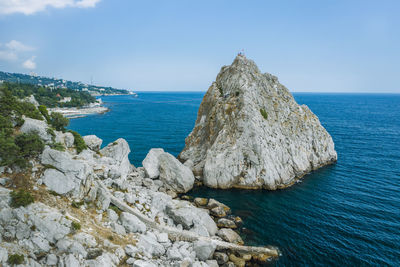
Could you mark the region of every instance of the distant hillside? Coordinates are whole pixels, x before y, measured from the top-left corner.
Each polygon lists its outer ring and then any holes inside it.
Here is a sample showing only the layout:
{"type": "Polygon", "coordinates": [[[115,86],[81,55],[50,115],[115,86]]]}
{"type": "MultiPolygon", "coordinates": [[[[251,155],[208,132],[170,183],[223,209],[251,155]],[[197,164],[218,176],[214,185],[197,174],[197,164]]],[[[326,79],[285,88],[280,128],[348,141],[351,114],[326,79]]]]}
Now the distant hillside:
{"type": "Polygon", "coordinates": [[[105,87],[86,84],[79,82],[74,82],[61,79],[52,78],[40,76],[36,76],[24,74],[4,72],[0,71],[0,82],[21,83],[27,84],[31,84],[52,89],[70,89],[80,91],[85,91],[89,93],[94,96],[100,95],[125,94],[134,94],[133,92],[123,89],[118,89],[110,87],[105,87]]]}

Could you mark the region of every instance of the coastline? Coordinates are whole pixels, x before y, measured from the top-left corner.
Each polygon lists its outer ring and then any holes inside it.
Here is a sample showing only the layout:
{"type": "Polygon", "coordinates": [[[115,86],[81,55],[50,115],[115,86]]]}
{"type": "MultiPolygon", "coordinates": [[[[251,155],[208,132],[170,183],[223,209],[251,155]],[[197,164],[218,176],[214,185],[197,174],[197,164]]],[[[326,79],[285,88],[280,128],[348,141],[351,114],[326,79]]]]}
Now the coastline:
{"type": "Polygon", "coordinates": [[[106,107],[101,106],[97,106],[95,107],[91,107],[77,108],[73,107],[69,108],[50,108],[49,111],[52,112],[56,112],[60,113],[65,117],[71,119],[85,117],[89,115],[98,114],[103,114],[109,111],[110,109],[106,107]]]}

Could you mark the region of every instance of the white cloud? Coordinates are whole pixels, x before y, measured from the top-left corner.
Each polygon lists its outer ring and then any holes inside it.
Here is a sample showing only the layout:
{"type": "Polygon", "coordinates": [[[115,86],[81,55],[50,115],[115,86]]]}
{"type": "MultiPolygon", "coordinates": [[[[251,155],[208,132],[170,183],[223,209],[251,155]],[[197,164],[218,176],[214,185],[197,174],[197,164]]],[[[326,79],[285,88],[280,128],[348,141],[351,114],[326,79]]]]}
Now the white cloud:
{"type": "Polygon", "coordinates": [[[4,45],[9,49],[14,51],[23,52],[30,51],[34,50],[34,48],[26,45],[18,41],[14,40],[13,40],[4,45]]]}
{"type": "Polygon", "coordinates": [[[28,15],[36,13],[42,11],[49,7],[56,8],[63,8],[70,7],[87,8],[94,7],[101,0],[0,0],[0,14],[5,14],[22,13],[28,15]]]}
{"type": "Polygon", "coordinates": [[[18,58],[16,53],[12,51],[6,50],[0,50],[0,60],[10,61],[14,61],[18,58]]]}
{"type": "Polygon", "coordinates": [[[27,69],[28,69],[32,70],[36,68],[36,64],[34,60],[35,60],[35,58],[37,57],[33,56],[31,58],[23,62],[22,66],[27,69]]]}

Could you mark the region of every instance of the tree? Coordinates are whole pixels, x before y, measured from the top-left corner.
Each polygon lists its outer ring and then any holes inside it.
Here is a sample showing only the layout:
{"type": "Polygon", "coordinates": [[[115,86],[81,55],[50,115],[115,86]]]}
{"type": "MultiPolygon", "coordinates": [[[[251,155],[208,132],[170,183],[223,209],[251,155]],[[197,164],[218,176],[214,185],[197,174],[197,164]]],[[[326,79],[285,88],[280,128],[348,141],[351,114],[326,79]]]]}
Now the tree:
{"type": "Polygon", "coordinates": [[[61,113],[53,112],[52,111],[50,118],[50,123],[56,130],[65,132],[65,127],[68,126],[69,122],[69,119],[64,117],[61,113]]]}

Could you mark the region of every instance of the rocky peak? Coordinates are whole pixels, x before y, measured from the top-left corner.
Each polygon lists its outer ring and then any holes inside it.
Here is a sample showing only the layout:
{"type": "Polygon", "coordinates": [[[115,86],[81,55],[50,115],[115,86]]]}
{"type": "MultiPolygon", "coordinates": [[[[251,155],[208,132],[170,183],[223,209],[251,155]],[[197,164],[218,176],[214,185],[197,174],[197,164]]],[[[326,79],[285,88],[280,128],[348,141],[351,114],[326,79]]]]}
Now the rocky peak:
{"type": "Polygon", "coordinates": [[[332,139],[320,123],[318,119],[305,105],[299,106],[286,87],[279,83],[278,78],[268,73],[262,74],[254,62],[243,55],[238,55],[230,66],[224,66],[207,92],[200,106],[195,126],[192,132],[186,139],[186,146],[179,156],[182,161],[190,160],[194,162],[193,169],[194,173],[203,177],[204,184],[213,187],[226,188],[233,187],[274,189],[288,185],[309,171],[335,161],[337,157],[332,139]]]}

